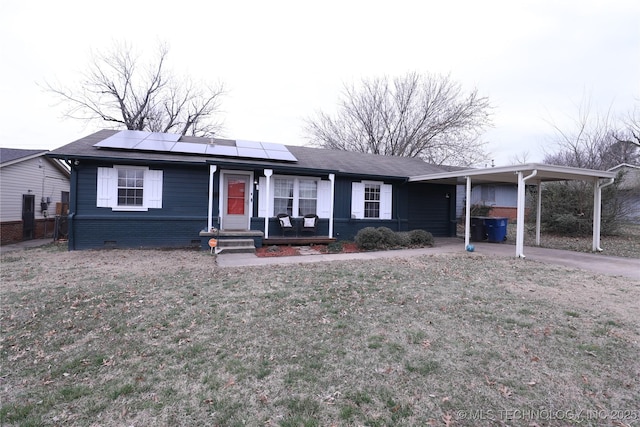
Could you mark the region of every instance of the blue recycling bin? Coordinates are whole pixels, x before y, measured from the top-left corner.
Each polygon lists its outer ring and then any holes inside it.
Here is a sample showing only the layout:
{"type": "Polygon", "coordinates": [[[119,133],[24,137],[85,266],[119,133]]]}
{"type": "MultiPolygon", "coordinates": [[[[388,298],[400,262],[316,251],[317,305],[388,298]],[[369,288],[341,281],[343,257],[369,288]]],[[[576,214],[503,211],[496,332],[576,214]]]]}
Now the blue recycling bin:
{"type": "Polygon", "coordinates": [[[506,240],[508,220],[508,218],[498,217],[490,217],[484,219],[485,230],[487,235],[487,241],[493,243],[500,243],[506,240]]]}

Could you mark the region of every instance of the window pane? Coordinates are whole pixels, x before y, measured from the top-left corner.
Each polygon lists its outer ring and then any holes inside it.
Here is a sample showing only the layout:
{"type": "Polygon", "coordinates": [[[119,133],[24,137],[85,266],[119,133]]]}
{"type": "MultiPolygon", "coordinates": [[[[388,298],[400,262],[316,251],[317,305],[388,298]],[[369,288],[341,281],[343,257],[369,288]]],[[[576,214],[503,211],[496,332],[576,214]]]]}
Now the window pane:
{"type": "Polygon", "coordinates": [[[317,181],[313,180],[299,180],[299,198],[311,198],[315,199],[317,196],[317,181]]]}
{"type": "Polygon", "coordinates": [[[293,198],[293,180],[287,179],[274,179],[274,197],[282,197],[293,198]]]}
{"type": "Polygon", "coordinates": [[[380,206],[379,202],[365,202],[365,206],[364,213],[365,218],[379,218],[380,214],[379,215],[380,206]]]}
{"type": "Polygon", "coordinates": [[[275,198],[274,201],[274,215],[281,213],[286,213],[293,217],[293,199],[275,198]]]}
{"type": "Polygon", "coordinates": [[[316,214],[316,207],[317,203],[315,199],[300,199],[299,202],[299,216],[303,216],[309,214],[316,214]]]}
{"type": "Polygon", "coordinates": [[[380,185],[378,184],[366,184],[365,187],[365,193],[364,195],[365,201],[379,201],[380,199],[380,185]]]}

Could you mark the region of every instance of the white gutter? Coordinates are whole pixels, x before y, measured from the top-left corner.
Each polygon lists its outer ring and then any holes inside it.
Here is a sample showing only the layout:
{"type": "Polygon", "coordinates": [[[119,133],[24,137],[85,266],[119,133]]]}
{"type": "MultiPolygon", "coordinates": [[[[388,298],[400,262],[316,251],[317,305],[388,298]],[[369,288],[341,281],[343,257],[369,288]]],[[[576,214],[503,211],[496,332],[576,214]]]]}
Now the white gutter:
{"type": "Polygon", "coordinates": [[[601,229],[601,219],[602,203],[601,199],[602,189],[614,183],[615,178],[611,178],[603,184],[599,184],[599,180],[595,180],[594,191],[593,235],[592,251],[596,252],[601,252],[604,250],[600,247],[601,229]]]}
{"type": "Polygon", "coordinates": [[[537,168],[528,176],[524,177],[522,171],[517,172],[518,177],[517,210],[517,220],[516,243],[516,257],[525,258],[524,251],[524,231],[525,209],[525,185],[528,180],[536,176],[538,172],[537,168]]]}

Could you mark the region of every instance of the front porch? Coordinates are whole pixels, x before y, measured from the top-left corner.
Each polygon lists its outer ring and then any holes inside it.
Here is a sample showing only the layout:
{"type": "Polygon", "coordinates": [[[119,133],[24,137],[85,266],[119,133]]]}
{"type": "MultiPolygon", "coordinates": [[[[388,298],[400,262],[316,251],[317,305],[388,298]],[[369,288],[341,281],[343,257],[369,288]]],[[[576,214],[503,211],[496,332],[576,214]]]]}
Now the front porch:
{"type": "Polygon", "coordinates": [[[267,246],[272,245],[292,245],[299,246],[321,244],[329,244],[336,241],[338,239],[325,236],[295,236],[297,237],[289,236],[271,236],[267,239],[263,239],[263,245],[267,246]]]}
{"type": "Polygon", "coordinates": [[[321,244],[328,244],[336,241],[338,239],[327,236],[318,236],[314,235],[304,236],[276,236],[272,235],[268,238],[264,238],[264,232],[257,230],[239,230],[235,231],[218,230],[210,232],[202,231],[199,233],[202,250],[211,250],[210,241],[214,238],[217,253],[225,252],[252,251],[263,246],[278,245],[303,246],[321,244]]]}

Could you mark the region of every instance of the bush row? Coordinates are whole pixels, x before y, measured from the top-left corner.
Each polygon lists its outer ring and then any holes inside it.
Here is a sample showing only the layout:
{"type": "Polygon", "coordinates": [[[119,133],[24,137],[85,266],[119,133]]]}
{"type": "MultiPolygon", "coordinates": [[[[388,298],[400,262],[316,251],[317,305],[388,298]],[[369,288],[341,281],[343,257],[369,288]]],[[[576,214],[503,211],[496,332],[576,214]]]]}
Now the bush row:
{"type": "Polygon", "coordinates": [[[421,229],[412,230],[408,232],[396,232],[387,227],[367,227],[360,230],[355,237],[355,242],[362,250],[382,250],[398,248],[413,247],[418,247],[433,246],[433,237],[431,233],[421,229]]]}

